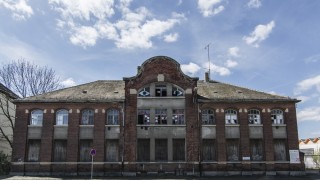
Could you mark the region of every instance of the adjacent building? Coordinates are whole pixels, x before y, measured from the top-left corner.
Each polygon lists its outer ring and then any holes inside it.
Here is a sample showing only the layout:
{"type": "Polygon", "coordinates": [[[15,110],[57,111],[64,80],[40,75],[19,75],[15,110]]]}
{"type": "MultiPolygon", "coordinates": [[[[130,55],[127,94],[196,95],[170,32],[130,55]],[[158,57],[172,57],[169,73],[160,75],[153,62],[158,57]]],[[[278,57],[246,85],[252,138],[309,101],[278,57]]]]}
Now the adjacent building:
{"type": "Polygon", "coordinates": [[[94,171],[95,175],[126,175],[131,176],[147,174],[202,175],[251,174],[272,174],[281,173],[294,174],[302,171],[304,167],[299,158],[299,151],[296,111],[296,104],[300,100],[265,93],[211,80],[206,76],[205,80],[187,76],[181,71],[179,63],[170,57],[156,56],[147,60],[139,67],[136,75],[132,77],[126,77],[121,80],[101,80],[51,92],[36,96],[16,100],[17,116],[14,138],[12,174],[81,175],[90,174],[91,160],[93,153],[94,171]]]}
{"type": "Polygon", "coordinates": [[[320,137],[317,137],[315,138],[300,139],[299,141],[299,145],[300,151],[304,153],[304,157],[305,167],[309,169],[314,169],[319,168],[320,164],[320,137]]]}

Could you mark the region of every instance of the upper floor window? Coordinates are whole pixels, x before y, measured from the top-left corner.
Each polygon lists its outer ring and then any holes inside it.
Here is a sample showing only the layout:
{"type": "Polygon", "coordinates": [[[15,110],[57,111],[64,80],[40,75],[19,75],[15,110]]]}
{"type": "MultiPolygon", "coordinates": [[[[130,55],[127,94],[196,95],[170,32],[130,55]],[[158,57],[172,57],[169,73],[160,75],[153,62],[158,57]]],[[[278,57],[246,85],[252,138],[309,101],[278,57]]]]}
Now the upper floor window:
{"type": "Polygon", "coordinates": [[[155,124],[167,124],[167,109],[155,109],[155,124]]]}
{"type": "Polygon", "coordinates": [[[260,111],[255,109],[251,109],[250,111],[249,109],[248,116],[249,120],[249,124],[261,124],[261,122],[260,111]]]}
{"type": "Polygon", "coordinates": [[[81,125],[93,125],[94,123],[94,112],[93,110],[85,109],[87,110],[83,110],[82,113],[81,125]]]}
{"type": "Polygon", "coordinates": [[[68,111],[64,109],[60,110],[59,109],[56,113],[56,125],[68,125],[68,111]]]}
{"type": "Polygon", "coordinates": [[[140,89],[139,96],[142,97],[149,97],[150,95],[150,87],[147,87],[143,88],[141,91],[140,89]]]}
{"type": "Polygon", "coordinates": [[[168,96],[167,95],[167,89],[166,85],[156,85],[155,88],[155,96],[160,97],[168,96]]]}
{"type": "Polygon", "coordinates": [[[148,109],[139,109],[138,112],[138,124],[150,124],[150,110],[148,109]]]}
{"type": "Polygon", "coordinates": [[[214,111],[210,109],[205,109],[203,110],[202,111],[202,124],[215,124],[215,122],[214,111]]]}
{"type": "Polygon", "coordinates": [[[172,88],[172,96],[183,96],[184,94],[182,89],[174,86],[172,88]]]}
{"type": "Polygon", "coordinates": [[[184,109],[173,109],[172,120],[172,124],[185,124],[184,111],[184,109]]]}
{"type": "Polygon", "coordinates": [[[225,118],[226,124],[238,124],[237,111],[236,111],[232,109],[229,109],[225,111],[225,118]]]}
{"type": "Polygon", "coordinates": [[[283,113],[283,111],[278,109],[273,109],[271,112],[271,116],[272,124],[284,124],[283,113]]]}
{"type": "Polygon", "coordinates": [[[111,109],[107,111],[107,124],[110,125],[118,125],[119,123],[119,111],[115,109],[111,109]]]}
{"type": "Polygon", "coordinates": [[[31,118],[30,125],[42,125],[43,121],[43,111],[41,110],[35,110],[31,112],[31,118]]]}

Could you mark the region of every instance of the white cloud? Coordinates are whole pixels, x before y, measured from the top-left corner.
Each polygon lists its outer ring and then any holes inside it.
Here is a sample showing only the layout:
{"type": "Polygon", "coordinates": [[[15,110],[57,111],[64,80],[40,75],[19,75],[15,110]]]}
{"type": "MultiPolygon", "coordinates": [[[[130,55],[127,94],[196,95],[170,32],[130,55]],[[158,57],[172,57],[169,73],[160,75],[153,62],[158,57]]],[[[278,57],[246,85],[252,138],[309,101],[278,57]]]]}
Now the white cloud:
{"type": "Polygon", "coordinates": [[[174,33],[173,35],[172,33],[164,36],[164,41],[167,42],[173,42],[177,41],[178,37],[179,37],[178,33],[174,33]]]}
{"type": "MultiPolygon", "coordinates": [[[[228,68],[216,65],[212,63],[210,63],[210,72],[214,73],[215,74],[219,74],[221,76],[227,76],[231,74],[230,70],[228,68]]],[[[209,68],[209,64],[208,62],[203,64],[203,68],[207,69],[209,68]]]]}
{"type": "Polygon", "coordinates": [[[228,59],[230,60],[227,60],[225,64],[227,66],[225,67],[231,68],[236,67],[238,64],[239,63],[235,61],[228,59]]]}
{"type": "Polygon", "coordinates": [[[189,74],[193,75],[199,71],[200,70],[200,66],[194,63],[190,62],[189,64],[181,64],[181,69],[185,74],[189,74]]]}
{"type": "Polygon", "coordinates": [[[309,107],[307,108],[306,108],[302,110],[298,111],[297,115],[298,121],[320,121],[320,115],[319,117],[320,111],[320,107],[309,107]]]}
{"type": "Polygon", "coordinates": [[[61,82],[62,86],[67,87],[76,86],[77,85],[75,81],[74,82],[73,78],[69,78],[65,79],[65,80],[61,82]]]}
{"type": "Polygon", "coordinates": [[[247,4],[248,7],[251,8],[257,8],[261,7],[262,3],[261,4],[261,0],[250,0],[247,4]]]}
{"type": "Polygon", "coordinates": [[[11,11],[12,13],[12,17],[16,20],[25,20],[33,15],[33,9],[27,4],[28,0],[3,0],[1,1],[0,2],[0,6],[2,6],[11,11]]]}
{"type": "Polygon", "coordinates": [[[310,78],[304,80],[298,83],[297,84],[295,89],[294,92],[295,95],[298,95],[311,89],[315,87],[319,93],[320,91],[320,75],[310,78]]]}
{"type": "Polygon", "coordinates": [[[218,6],[221,1],[222,0],[198,0],[198,7],[200,10],[200,11],[204,17],[207,17],[219,14],[221,12],[224,10],[224,6],[220,5],[221,6],[218,6]],[[216,7],[217,6],[219,7],[216,7]]]}
{"type": "Polygon", "coordinates": [[[85,47],[90,46],[94,46],[98,37],[99,36],[97,30],[93,28],[88,26],[82,26],[78,28],[75,28],[75,33],[71,35],[70,39],[71,43],[75,45],[79,45],[85,48],[85,47]]]}
{"type": "Polygon", "coordinates": [[[240,49],[237,47],[231,47],[231,49],[230,47],[228,51],[230,56],[235,57],[239,57],[240,56],[239,53],[240,49]]]}
{"type": "Polygon", "coordinates": [[[259,43],[265,40],[270,34],[275,26],[275,22],[273,21],[272,21],[265,25],[261,25],[261,24],[256,26],[254,31],[250,33],[250,36],[244,36],[243,39],[248,45],[253,45],[255,47],[259,47],[259,43]]]}

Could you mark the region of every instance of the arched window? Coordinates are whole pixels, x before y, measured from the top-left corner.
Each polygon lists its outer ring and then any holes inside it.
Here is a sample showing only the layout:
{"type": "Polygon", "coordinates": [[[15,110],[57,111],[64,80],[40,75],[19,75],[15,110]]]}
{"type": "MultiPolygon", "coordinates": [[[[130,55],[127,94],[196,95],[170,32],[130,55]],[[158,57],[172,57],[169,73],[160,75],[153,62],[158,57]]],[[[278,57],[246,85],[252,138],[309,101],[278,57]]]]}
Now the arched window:
{"type": "Polygon", "coordinates": [[[41,110],[35,110],[31,112],[31,116],[30,125],[39,125],[41,126],[43,122],[43,111],[41,110]]]}
{"type": "Polygon", "coordinates": [[[60,109],[62,110],[58,110],[56,113],[56,125],[68,125],[68,111],[64,109],[60,109]]]}
{"type": "Polygon", "coordinates": [[[107,124],[110,125],[118,125],[119,123],[119,111],[115,109],[111,109],[107,111],[107,124]]]}
{"type": "Polygon", "coordinates": [[[237,113],[237,111],[232,109],[229,109],[225,111],[225,118],[226,124],[238,124],[237,113]]]}
{"type": "Polygon", "coordinates": [[[87,110],[83,110],[82,113],[81,125],[93,125],[94,123],[94,111],[89,109],[85,109],[87,110]]]}
{"type": "Polygon", "coordinates": [[[273,109],[271,112],[271,116],[272,124],[284,124],[283,113],[283,111],[279,109],[273,109]]]}
{"type": "Polygon", "coordinates": [[[215,124],[216,122],[215,123],[214,111],[210,109],[206,109],[202,110],[202,124],[215,124]]]}
{"type": "Polygon", "coordinates": [[[255,109],[250,109],[248,113],[249,123],[250,124],[261,124],[261,122],[260,111],[255,109]]]}
{"type": "Polygon", "coordinates": [[[183,96],[184,94],[183,90],[180,88],[176,86],[173,86],[172,89],[172,96],[183,96]]]}

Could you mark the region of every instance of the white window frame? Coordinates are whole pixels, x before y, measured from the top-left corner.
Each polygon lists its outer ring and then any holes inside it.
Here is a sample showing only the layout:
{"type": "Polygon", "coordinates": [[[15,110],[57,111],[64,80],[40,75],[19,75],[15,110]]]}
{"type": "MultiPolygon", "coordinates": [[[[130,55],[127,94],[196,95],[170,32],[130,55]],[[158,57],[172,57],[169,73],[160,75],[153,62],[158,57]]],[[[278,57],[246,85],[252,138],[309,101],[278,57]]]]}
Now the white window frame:
{"type": "Polygon", "coordinates": [[[272,124],[284,124],[284,118],[283,111],[279,109],[275,109],[271,110],[271,116],[272,124]]]}
{"type": "Polygon", "coordinates": [[[201,111],[202,115],[202,124],[205,125],[213,125],[217,122],[215,122],[215,117],[214,110],[210,109],[205,109],[201,111]]]}
{"type": "Polygon", "coordinates": [[[261,124],[261,118],[260,111],[256,109],[250,109],[248,112],[249,125],[250,124],[261,124]]]}
{"type": "Polygon", "coordinates": [[[228,124],[239,124],[238,120],[237,111],[233,109],[227,109],[225,112],[225,123],[228,124]]]}
{"type": "Polygon", "coordinates": [[[109,109],[107,112],[107,125],[119,125],[119,110],[115,109],[109,109]]]}
{"type": "Polygon", "coordinates": [[[31,125],[38,126],[42,126],[43,122],[43,110],[38,110],[40,109],[36,110],[35,110],[31,112],[30,126],[31,125]]]}
{"type": "Polygon", "coordinates": [[[56,125],[68,125],[68,117],[69,113],[68,110],[64,109],[61,109],[57,111],[56,114],[56,125]]]}

